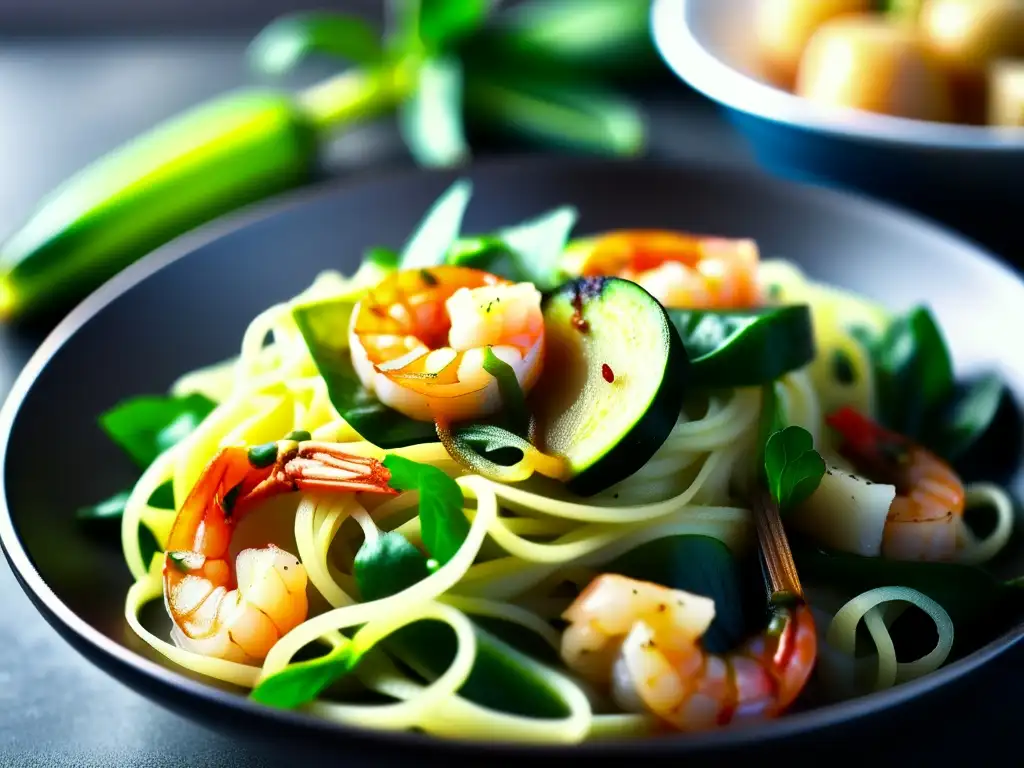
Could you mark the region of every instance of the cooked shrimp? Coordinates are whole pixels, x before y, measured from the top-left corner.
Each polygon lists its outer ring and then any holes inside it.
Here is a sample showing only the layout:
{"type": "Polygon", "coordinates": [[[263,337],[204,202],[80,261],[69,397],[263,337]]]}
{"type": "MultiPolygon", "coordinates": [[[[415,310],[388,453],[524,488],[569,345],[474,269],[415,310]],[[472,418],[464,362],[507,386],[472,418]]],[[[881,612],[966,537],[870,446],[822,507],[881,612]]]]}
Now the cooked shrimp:
{"type": "Polygon", "coordinates": [[[357,304],[350,325],[349,338],[353,363],[363,385],[384,404],[417,420],[454,422],[487,415],[499,410],[501,403],[496,379],[483,368],[486,347],[513,369],[524,393],[531,389],[541,373],[544,349],[544,330],[539,291],[530,283],[513,284],[490,273],[464,267],[444,266],[402,271],[384,280],[357,304]]]}
{"type": "Polygon", "coordinates": [[[584,242],[581,263],[576,267],[583,276],[613,275],[636,282],[667,307],[708,309],[753,307],[763,303],[757,277],[759,252],[754,240],[699,236],[681,232],[657,230],[622,230],[608,233],[584,242]]]}
{"type": "Polygon", "coordinates": [[[168,539],[164,573],[164,601],[174,625],[171,636],[180,647],[208,656],[246,663],[262,660],[278,639],[306,619],[306,572],[295,557],[274,545],[244,550],[237,556],[235,574],[229,562],[229,548],[235,524],[257,503],[275,494],[303,489],[356,492],[395,493],[388,485],[390,474],[377,460],[347,455],[328,443],[287,440],[253,449],[226,447],[208,464],[177,515],[168,539]]]}
{"type": "Polygon", "coordinates": [[[815,626],[809,609],[803,603],[794,608],[776,609],[767,631],[747,641],[740,649],[723,655],[708,654],[699,643],[715,616],[714,602],[708,598],[615,574],[603,574],[591,582],[562,616],[571,623],[562,636],[561,656],[569,667],[583,676],[610,688],[617,705],[628,711],[648,711],[679,730],[696,731],[781,714],[799,695],[813,670],[817,652],[815,626]]]}
{"type": "Polygon", "coordinates": [[[955,557],[959,526],[962,522],[965,504],[965,491],[961,480],[947,464],[932,453],[904,436],[886,430],[851,408],[843,408],[827,416],[827,423],[840,433],[842,444],[839,451],[871,480],[896,486],[897,494],[890,506],[883,532],[882,556],[902,560],[950,561],[955,557]]]}

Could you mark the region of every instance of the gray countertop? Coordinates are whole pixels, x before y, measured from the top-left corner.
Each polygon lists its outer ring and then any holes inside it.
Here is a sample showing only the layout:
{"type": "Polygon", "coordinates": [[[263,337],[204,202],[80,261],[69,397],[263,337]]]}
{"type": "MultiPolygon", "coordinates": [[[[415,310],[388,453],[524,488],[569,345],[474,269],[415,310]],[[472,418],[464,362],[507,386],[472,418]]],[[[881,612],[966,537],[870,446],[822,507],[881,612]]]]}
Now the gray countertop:
{"type": "MultiPolygon", "coordinates": [[[[36,199],[85,162],[194,102],[248,81],[241,39],[166,39],[77,42],[9,42],[0,48],[0,238],[15,228],[36,199]]],[[[229,738],[174,715],[122,686],[76,654],[38,615],[15,581],[5,561],[0,560],[0,766],[265,766],[287,764],[290,753],[229,738]]],[[[911,745],[922,762],[929,749],[949,757],[963,737],[997,747],[999,737],[1008,742],[1015,724],[1007,690],[1013,682],[1023,680],[1024,653],[1014,653],[957,690],[958,705],[948,703],[935,714],[945,721],[927,743],[911,745]]],[[[649,100],[652,152],[669,158],[697,158],[737,164],[752,163],[744,145],[710,106],[679,91],[649,100]]],[[[361,132],[340,143],[340,153],[353,167],[408,162],[391,128],[361,132]]],[[[5,392],[40,338],[0,329],[0,394],[5,392]]]]}

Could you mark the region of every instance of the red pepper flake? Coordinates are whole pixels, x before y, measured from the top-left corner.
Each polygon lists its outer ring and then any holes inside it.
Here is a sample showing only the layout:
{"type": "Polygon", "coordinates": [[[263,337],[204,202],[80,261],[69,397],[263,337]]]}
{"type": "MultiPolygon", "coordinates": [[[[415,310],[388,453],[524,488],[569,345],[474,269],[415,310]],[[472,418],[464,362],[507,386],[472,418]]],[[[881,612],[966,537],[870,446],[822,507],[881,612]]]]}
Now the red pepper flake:
{"type": "Polygon", "coordinates": [[[610,383],[614,382],[614,373],[608,364],[602,364],[602,376],[606,382],[610,383]]]}

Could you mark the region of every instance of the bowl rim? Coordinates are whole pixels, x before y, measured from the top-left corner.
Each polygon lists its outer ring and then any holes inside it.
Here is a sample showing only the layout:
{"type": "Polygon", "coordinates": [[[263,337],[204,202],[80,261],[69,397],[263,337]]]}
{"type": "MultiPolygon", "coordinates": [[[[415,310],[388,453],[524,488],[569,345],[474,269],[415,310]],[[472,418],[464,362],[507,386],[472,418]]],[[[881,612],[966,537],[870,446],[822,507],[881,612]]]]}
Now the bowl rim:
{"type": "Polygon", "coordinates": [[[79,303],[49,333],[16,378],[0,410],[0,545],[20,585],[46,621],[79,653],[130,688],[147,689],[146,697],[164,706],[187,699],[298,734],[329,740],[350,739],[381,748],[427,750],[479,757],[482,752],[505,757],[625,756],[638,753],[666,756],[722,752],[759,743],[766,744],[846,723],[893,707],[959,679],[1004,653],[1024,638],[1024,621],[967,656],[922,677],[886,690],[743,727],[644,740],[599,741],[570,744],[465,741],[409,732],[367,729],[338,723],[301,712],[266,707],[238,694],[186,676],[171,664],[151,660],[100,632],[66,605],[46,583],[18,535],[7,496],[6,469],[13,426],[27,395],[51,359],[102,309],[171,263],[245,227],[325,198],[357,194],[364,187],[406,184],[424,177],[451,181],[461,176],[477,177],[551,167],[554,162],[565,172],[621,166],[651,173],[716,173],[804,199],[818,198],[853,209],[856,214],[897,220],[957,245],[955,259],[993,271],[995,278],[1013,280],[1024,295],[1024,280],[986,250],[953,231],[910,212],[862,195],[779,179],[744,169],[707,162],[565,157],[525,154],[477,163],[467,169],[395,169],[374,174],[363,172],[278,196],[202,226],[167,243],[123,270],[79,303]]]}
{"type": "Polygon", "coordinates": [[[842,107],[824,108],[782,89],[767,84],[747,75],[725,62],[707,48],[687,22],[689,8],[700,0],[653,0],[649,18],[652,38],[661,58],[677,76],[703,95],[735,111],[799,129],[821,132],[845,139],[900,147],[1007,153],[1024,152],[1024,127],[993,127],[932,122],[878,114],[842,107]]]}

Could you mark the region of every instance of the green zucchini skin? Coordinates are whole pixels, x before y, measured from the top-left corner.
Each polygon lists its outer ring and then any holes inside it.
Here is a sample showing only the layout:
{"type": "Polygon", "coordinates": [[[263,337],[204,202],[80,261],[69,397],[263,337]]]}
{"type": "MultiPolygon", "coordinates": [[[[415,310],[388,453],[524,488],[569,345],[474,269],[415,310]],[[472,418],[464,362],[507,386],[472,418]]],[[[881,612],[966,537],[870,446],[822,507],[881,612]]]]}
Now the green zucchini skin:
{"type": "Polygon", "coordinates": [[[565,486],[577,496],[591,496],[634,474],[650,459],[667,438],[679,417],[689,378],[689,359],[678,332],[660,303],[636,283],[613,277],[580,278],[566,283],[545,296],[543,303],[547,349],[544,375],[533,393],[531,407],[538,420],[537,436],[543,450],[566,456],[573,473],[565,486]]]}
{"type": "Polygon", "coordinates": [[[0,248],[0,319],[8,320],[75,301],[138,258],[175,237],[232,210],[298,186],[314,178],[318,159],[317,135],[290,94],[254,89],[228,94],[201,105],[156,128],[81,170],[45,199],[23,228],[0,248]]]}

